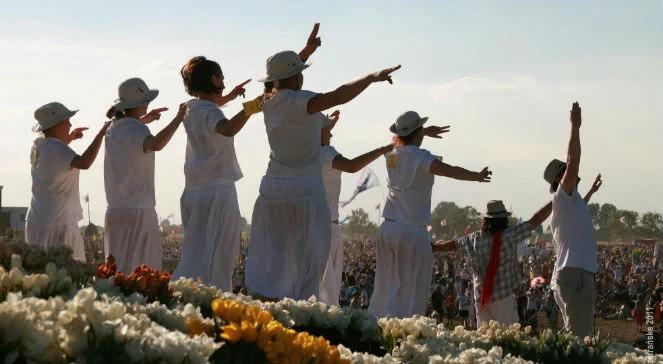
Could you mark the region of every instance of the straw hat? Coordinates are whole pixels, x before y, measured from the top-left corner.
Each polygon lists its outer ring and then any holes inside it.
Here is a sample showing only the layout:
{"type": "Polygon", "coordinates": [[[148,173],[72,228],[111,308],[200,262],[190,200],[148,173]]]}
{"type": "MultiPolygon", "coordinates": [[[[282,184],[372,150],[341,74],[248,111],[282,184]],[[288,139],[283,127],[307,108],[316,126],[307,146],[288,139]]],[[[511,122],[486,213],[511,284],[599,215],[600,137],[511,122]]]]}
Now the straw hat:
{"type": "Polygon", "coordinates": [[[556,177],[566,169],[567,165],[566,163],[561,161],[557,159],[553,159],[548,165],[545,169],[543,179],[550,184],[550,192],[553,193],[557,190],[558,184],[555,180],[556,177]]]}

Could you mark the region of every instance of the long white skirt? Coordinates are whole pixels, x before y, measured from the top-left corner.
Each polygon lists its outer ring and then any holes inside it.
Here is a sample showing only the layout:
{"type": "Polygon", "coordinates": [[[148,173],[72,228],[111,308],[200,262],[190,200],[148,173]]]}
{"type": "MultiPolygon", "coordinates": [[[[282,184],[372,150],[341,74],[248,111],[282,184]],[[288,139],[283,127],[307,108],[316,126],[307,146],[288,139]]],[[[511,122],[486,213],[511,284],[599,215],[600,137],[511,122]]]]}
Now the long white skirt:
{"type": "Polygon", "coordinates": [[[252,219],[251,234],[251,241],[248,249],[246,267],[246,282],[249,294],[278,299],[286,297],[296,299],[307,299],[311,296],[318,296],[320,284],[325,269],[330,248],[331,233],[330,214],[325,195],[324,185],[320,177],[273,177],[265,176],[261,183],[260,194],[255,203],[252,219]]]}
{"type": "Polygon", "coordinates": [[[185,277],[202,280],[204,283],[213,285],[225,291],[232,290],[232,278],[236,260],[240,249],[240,238],[241,220],[236,191],[234,184],[208,187],[197,191],[184,191],[181,200],[181,213],[184,232],[184,239],[182,243],[181,257],[171,279],[185,277]]]}
{"type": "Polygon", "coordinates": [[[28,221],[26,224],[26,243],[39,246],[45,249],[51,247],[64,245],[70,248],[73,253],[73,258],[79,261],[85,262],[86,260],[84,244],[79,227],[75,221],[69,224],[52,226],[39,224],[39,223],[28,221]]]}
{"type": "Polygon", "coordinates": [[[163,254],[162,239],[158,223],[156,212],[154,208],[122,208],[120,209],[108,209],[105,218],[105,256],[113,255],[119,271],[129,274],[142,264],[158,270],[162,269],[163,254]]]}
{"type": "Polygon", "coordinates": [[[320,301],[324,302],[330,305],[339,305],[339,296],[342,283],[343,260],[344,258],[343,243],[341,237],[341,227],[337,224],[331,224],[331,247],[320,289],[320,301]]]}
{"type": "Polygon", "coordinates": [[[369,311],[377,317],[391,316],[401,318],[425,314],[430,291],[433,267],[433,255],[430,243],[430,236],[424,226],[418,226],[387,220],[381,224],[376,249],[377,266],[376,270],[374,291],[370,301],[369,311]]]}

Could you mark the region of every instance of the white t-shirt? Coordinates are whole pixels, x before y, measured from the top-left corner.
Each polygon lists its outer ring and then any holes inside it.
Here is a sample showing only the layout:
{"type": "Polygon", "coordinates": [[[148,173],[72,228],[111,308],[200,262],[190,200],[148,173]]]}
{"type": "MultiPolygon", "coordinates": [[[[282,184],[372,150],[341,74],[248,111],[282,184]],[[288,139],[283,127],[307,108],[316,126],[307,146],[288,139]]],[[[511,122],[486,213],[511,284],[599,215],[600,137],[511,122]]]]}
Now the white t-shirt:
{"type": "MultiPolygon", "coordinates": [[[[558,272],[566,267],[580,268],[595,273],[597,269],[597,244],[594,234],[593,224],[589,210],[585,201],[581,198],[576,189],[570,195],[560,186],[553,196],[553,208],[551,222],[551,227],[553,235],[553,241],[556,255],[555,272],[554,277],[556,278],[558,272]]],[[[552,286],[556,287],[556,279],[552,279],[552,286]]]]}
{"type": "Polygon", "coordinates": [[[183,120],[183,124],[187,135],[186,157],[184,166],[185,186],[186,190],[196,190],[215,185],[233,183],[242,178],[242,173],[237,160],[234,144],[234,137],[227,137],[215,132],[216,125],[223,120],[227,120],[223,113],[215,103],[209,101],[196,99],[188,102],[188,110],[183,120]]]}
{"type": "Polygon", "coordinates": [[[428,151],[415,146],[411,145],[395,149],[386,155],[388,178],[388,194],[382,216],[387,219],[419,226],[427,226],[431,224],[431,198],[434,176],[430,172],[430,165],[437,158],[428,151]]]}
{"type": "Polygon", "coordinates": [[[321,146],[321,127],[327,122],[327,118],[321,113],[310,115],[307,111],[308,101],[318,94],[310,91],[280,90],[272,97],[266,101],[263,108],[264,120],[271,150],[269,163],[266,174],[270,176],[286,177],[307,176],[321,176],[320,150],[321,146]]]}
{"type": "Polygon", "coordinates": [[[71,167],[71,162],[77,154],[67,145],[57,138],[36,138],[32,147],[31,156],[32,196],[26,221],[47,225],[64,225],[77,222],[83,219],[79,191],[79,170],[71,167]]]}
{"type": "Polygon", "coordinates": [[[326,193],[326,199],[330,209],[331,217],[332,221],[338,220],[339,216],[338,208],[339,204],[339,199],[341,188],[341,177],[342,171],[332,168],[332,162],[336,156],[340,155],[333,146],[327,145],[322,147],[321,152],[322,172],[326,193]]]}
{"type": "Polygon", "coordinates": [[[147,126],[134,118],[121,118],[113,121],[106,132],[105,142],[104,176],[106,196],[109,209],[122,208],[146,208],[155,207],[154,176],[155,164],[155,155],[153,151],[144,152],[143,145],[145,138],[151,134],[147,126]]]}

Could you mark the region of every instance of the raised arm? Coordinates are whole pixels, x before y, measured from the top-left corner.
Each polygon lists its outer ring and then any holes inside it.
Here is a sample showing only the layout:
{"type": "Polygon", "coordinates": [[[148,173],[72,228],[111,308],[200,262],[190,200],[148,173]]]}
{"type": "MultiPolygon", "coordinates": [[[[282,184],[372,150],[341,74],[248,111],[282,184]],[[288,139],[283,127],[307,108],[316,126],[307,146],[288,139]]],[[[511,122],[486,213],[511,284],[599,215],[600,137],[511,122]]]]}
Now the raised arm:
{"type": "Polygon", "coordinates": [[[221,120],[217,123],[215,128],[216,132],[227,137],[231,137],[237,134],[244,126],[250,117],[250,114],[246,113],[244,110],[240,110],[237,114],[230,119],[225,119],[221,120]]]}
{"type": "Polygon", "coordinates": [[[535,229],[545,221],[550,215],[552,211],[552,202],[553,201],[549,202],[543,207],[534,214],[529,221],[530,225],[530,227],[533,231],[535,229]]]}
{"type": "Polygon", "coordinates": [[[170,140],[177,129],[182,122],[187,109],[187,105],[183,102],[179,107],[178,113],[175,117],[167,126],[154,136],[150,135],[146,137],[143,143],[143,149],[145,152],[154,151],[159,151],[163,149],[167,144],[170,140]]]}
{"type": "Polygon", "coordinates": [[[95,137],[92,142],[82,155],[78,155],[73,158],[70,165],[71,167],[76,169],[85,170],[89,169],[92,164],[96,158],[97,155],[104,137],[105,133],[111,122],[109,121],[103,124],[101,129],[95,137]]]}
{"type": "Polygon", "coordinates": [[[356,157],[352,159],[348,159],[340,155],[335,157],[332,162],[332,168],[339,170],[344,172],[353,173],[357,172],[369,164],[382,155],[389,152],[393,149],[393,144],[389,144],[375,149],[356,157]]]}
{"type": "Polygon", "coordinates": [[[581,146],[579,132],[581,124],[581,109],[578,103],[574,102],[570,114],[570,118],[572,126],[567,155],[567,167],[561,182],[561,185],[565,192],[571,194],[577,184],[581,154],[581,146]]]}
{"type": "Polygon", "coordinates": [[[453,166],[436,159],[431,164],[429,170],[431,174],[447,177],[459,180],[482,182],[490,182],[491,180],[492,172],[486,166],[481,172],[473,172],[457,166],[453,166]]]}
{"type": "Polygon", "coordinates": [[[315,52],[317,48],[321,46],[321,39],[318,35],[319,28],[320,24],[319,23],[315,23],[312,31],[309,36],[305,47],[299,52],[299,56],[302,62],[306,62],[311,55],[315,52]]]}
{"type": "Polygon", "coordinates": [[[591,198],[595,192],[597,192],[602,185],[603,181],[602,180],[601,174],[598,174],[594,182],[584,198],[585,203],[588,204],[591,198]]]}
{"type": "Polygon", "coordinates": [[[307,107],[308,114],[312,114],[323,111],[348,102],[352,100],[366,89],[371,83],[386,81],[392,84],[391,73],[401,68],[401,65],[394,67],[385,69],[379,72],[373,73],[339,87],[335,90],[312,97],[308,102],[307,107]]]}

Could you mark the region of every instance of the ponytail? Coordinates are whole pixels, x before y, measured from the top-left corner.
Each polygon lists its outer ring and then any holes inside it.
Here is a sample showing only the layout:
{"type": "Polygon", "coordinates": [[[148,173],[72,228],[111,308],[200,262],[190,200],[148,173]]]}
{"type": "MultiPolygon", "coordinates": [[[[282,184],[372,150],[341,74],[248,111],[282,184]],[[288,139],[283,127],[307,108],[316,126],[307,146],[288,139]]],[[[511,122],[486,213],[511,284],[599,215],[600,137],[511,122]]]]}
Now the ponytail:
{"type": "Polygon", "coordinates": [[[106,117],[110,119],[119,119],[125,117],[125,115],[124,111],[116,110],[114,106],[111,106],[107,112],[106,113],[106,117]]]}

